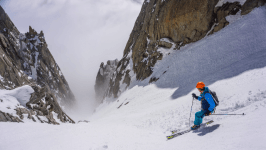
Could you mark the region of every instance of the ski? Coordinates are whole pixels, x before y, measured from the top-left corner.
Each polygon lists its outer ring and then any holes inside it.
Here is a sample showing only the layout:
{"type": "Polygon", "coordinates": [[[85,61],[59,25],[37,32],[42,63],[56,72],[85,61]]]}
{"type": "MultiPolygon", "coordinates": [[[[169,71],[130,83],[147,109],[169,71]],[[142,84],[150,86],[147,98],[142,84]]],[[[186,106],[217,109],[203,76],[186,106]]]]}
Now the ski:
{"type": "MultiPolygon", "coordinates": [[[[182,135],[191,131],[191,129],[189,129],[179,132],[176,130],[171,131],[172,133],[172,135],[168,136],[167,135],[167,140],[169,140],[181,135],[182,135]]],[[[211,121],[209,121],[200,125],[202,126],[198,128],[198,129],[202,127],[203,126],[209,125],[210,124],[214,122],[212,119],[211,121]]]]}
{"type": "MultiPolygon", "coordinates": [[[[213,122],[213,120],[209,121],[205,123],[201,124],[203,125],[207,125],[213,122]]],[[[174,134],[178,132],[180,130],[175,130],[171,131],[172,134],[174,134]]]]}

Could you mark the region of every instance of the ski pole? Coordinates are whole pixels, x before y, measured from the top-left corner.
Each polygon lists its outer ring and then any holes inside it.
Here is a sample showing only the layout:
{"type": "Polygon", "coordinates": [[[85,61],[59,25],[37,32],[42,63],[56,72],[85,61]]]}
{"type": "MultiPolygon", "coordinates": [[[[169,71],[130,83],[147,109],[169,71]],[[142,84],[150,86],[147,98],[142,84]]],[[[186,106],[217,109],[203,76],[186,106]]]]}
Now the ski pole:
{"type": "Polygon", "coordinates": [[[244,114],[210,114],[213,115],[247,115],[243,113],[244,114]]]}
{"type": "Polygon", "coordinates": [[[193,104],[194,97],[193,96],[192,102],[191,111],[190,111],[189,124],[189,128],[190,126],[190,121],[191,115],[193,104]]]}

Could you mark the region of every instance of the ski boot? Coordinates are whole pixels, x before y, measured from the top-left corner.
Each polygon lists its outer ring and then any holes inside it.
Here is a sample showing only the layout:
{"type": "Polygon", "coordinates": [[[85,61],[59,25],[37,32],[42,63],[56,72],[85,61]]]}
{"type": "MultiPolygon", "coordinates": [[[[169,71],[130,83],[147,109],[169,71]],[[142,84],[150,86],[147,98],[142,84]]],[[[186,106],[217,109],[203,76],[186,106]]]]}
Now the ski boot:
{"type": "Polygon", "coordinates": [[[195,130],[199,128],[201,126],[199,125],[195,125],[191,127],[191,130],[195,130]]]}

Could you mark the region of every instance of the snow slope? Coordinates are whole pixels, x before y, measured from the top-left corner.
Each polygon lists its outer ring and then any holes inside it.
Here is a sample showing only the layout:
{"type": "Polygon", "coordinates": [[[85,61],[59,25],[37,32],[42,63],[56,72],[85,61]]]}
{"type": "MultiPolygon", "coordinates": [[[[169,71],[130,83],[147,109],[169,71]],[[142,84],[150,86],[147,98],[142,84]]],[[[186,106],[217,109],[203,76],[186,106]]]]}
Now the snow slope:
{"type": "MultiPolygon", "coordinates": [[[[125,95],[129,98],[134,98],[126,105],[124,105],[118,109],[119,103],[111,103],[106,106],[102,106],[99,111],[89,123],[82,123],[74,125],[68,124],[62,124],[59,126],[55,126],[44,124],[37,125],[33,123],[24,124],[4,123],[0,123],[0,128],[5,130],[0,130],[0,149],[25,149],[30,150],[36,149],[55,150],[59,149],[70,150],[74,149],[87,150],[102,150],[106,149],[117,150],[131,150],[136,150],[187,149],[201,149],[210,150],[214,148],[218,150],[233,149],[242,149],[240,150],[251,149],[262,150],[266,148],[264,143],[266,130],[263,125],[265,122],[266,91],[265,84],[261,81],[266,81],[266,67],[246,72],[236,77],[215,83],[210,88],[220,91],[224,87],[229,86],[233,86],[231,92],[222,96],[221,104],[217,113],[247,113],[247,116],[212,116],[204,119],[205,121],[213,119],[215,122],[209,126],[200,130],[186,134],[166,142],[165,136],[169,134],[168,129],[183,129],[187,126],[191,101],[190,94],[173,102],[169,96],[172,90],[159,89],[152,84],[144,89],[140,87],[133,88],[122,95],[121,100],[125,95]],[[250,85],[251,89],[245,88],[246,84],[250,85]],[[145,92],[147,96],[141,95],[145,92]]],[[[200,109],[199,102],[194,101],[193,114],[200,109]]]]}
{"type": "MultiPolygon", "coordinates": [[[[153,76],[160,78],[156,83],[148,85],[147,83],[148,79],[141,82],[134,81],[130,90],[125,91],[118,99],[106,99],[96,110],[89,123],[69,124],[62,124],[58,126],[28,123],[23,124],[5,123],[0,123],[0,128],[5,130],[0,130],[0,150],[23,149],[32,150],[36,148],[46,150],[71,150],[75,149],[82,150],[158,150],[167,149],[172,150],[181,149],[228,150],[236,149],[247,150],[266,150],[265,139],[266,128],[264,127],[266,110],[266,36],[265,32],[266,16],[266,7],[260,7],[231,24],[219,32],[207,37],[199,42],[188,45],[184,47],[179,51],[173,52],[155,66],[153,76]],[[183,130],[189,128],[189,119],[192,102],[191,93],[200,94],[195,88],[197,81],[203,81],[207,83],[208,87],[216,92],[220,100],[220,104],[215,114],[238,114],[245,113],[248,115],[242,116],[212,116],[204,118],[204,122],[210,120],[214,120],[214,123],[204,128],[186,134],[166,142],[166,137],[172,129],[183,130]]],[[[190,124],[193,124],[194,116],[195,112],[200,110],[200,101],[193,101],[193,106],[191,120],[190,124]]]]}

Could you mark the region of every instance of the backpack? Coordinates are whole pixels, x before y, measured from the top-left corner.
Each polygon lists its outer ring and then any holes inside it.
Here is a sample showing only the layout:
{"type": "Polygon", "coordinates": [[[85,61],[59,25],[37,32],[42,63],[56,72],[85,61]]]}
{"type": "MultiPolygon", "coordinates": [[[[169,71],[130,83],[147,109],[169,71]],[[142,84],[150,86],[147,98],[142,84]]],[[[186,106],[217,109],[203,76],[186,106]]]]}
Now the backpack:
{"type": "Polygon", "coordinates": [[[217,107],[219,105],[219,101],[217,96],[216,93],[216,92],[209,90],[209,92],[212,96],[213,99],[215,103],[215,107],[217,107]]]}

